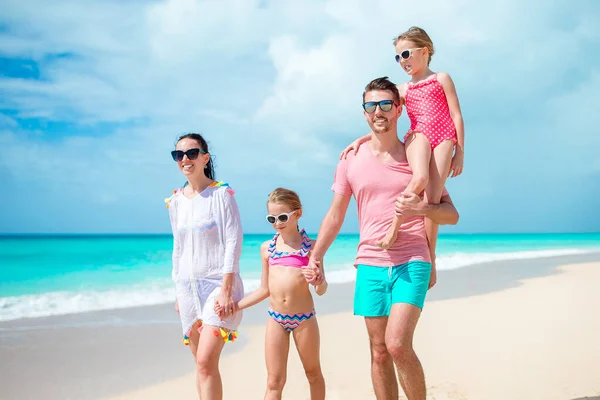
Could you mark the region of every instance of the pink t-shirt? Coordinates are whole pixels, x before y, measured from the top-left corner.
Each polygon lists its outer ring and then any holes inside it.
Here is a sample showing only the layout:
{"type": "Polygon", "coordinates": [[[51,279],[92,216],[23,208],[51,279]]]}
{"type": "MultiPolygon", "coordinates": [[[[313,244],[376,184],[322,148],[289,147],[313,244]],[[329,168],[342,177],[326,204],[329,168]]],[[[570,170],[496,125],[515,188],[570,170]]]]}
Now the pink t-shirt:
{"type": "Polygon", "coordinates": [[[359,149],[356,155],[349,153],[347,158],[340,161],[337,167],[332,188],[335,193],[342,195],[354,195],[357,203],[360,235],[357,255],[355,263],[373,266],[389,267],[406,263],[412,260],[418,260],[430,262],[430,257],[424,223],[424,217],[420,216],[406,218],[398,234],[396,241],[387,251],[376,246],[376,242],[384,237],[391,224],[395,214],[394,207],[396,199],[407,187],[412,177],[412,172],[407,162],[394,162],[390,164],[385,164],[374,156],[368,144],[363,144],[359,149]]]}

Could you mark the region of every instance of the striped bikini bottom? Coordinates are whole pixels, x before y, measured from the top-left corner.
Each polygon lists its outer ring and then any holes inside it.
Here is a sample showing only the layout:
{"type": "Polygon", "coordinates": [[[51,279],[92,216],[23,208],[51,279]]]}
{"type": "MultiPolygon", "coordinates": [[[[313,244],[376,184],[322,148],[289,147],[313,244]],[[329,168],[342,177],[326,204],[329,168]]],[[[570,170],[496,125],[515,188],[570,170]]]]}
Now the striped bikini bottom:
{"type": "Polygon", "coordinates": [[[283,327],[287,331],[292,331],[296,328],[302,323],[310,319],[316,314],[314,309],[308,313],[292,314],[284,314],[277,312],[270,308],[269,308],[268,312],[269,316],[283,327]]]}

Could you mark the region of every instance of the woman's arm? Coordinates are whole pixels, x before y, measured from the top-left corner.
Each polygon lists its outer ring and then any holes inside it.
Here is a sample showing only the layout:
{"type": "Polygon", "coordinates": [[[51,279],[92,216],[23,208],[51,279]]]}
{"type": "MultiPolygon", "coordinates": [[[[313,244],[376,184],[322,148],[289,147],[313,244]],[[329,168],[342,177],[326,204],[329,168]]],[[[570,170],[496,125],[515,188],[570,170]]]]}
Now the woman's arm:
{"type": "Polygon", "coordinates": [[[169,203],[168,209],[170,222],[172,230],[173,238],[172,266],[172,280],[176,281],[179,269],[179,264],[181,249],[180,239],[177,226],[177,201],[172,198],[169,203]]]}
{"type": "Polygon", "coordinates": [[[224,242],[225,248],[222,274],[239,273],[239,261],[241,254],[241,250],[243,239],[241,220],[237,203],[233,195],[229,191],[229,189],[223,194],[224,198],[224,212],[223,216],[224,234],[224,242]]]}
{"type": "Polygon", "coordinates": [[[240,216],[238,207],[234,197],[229,188],[223,192],[223,212],[222,219],[224,238],[223,237],[225,249],[222,272],[223,278],[221,290],[217,298],[217,302],[222,309],[225,316],[231,315],[235,310],[235,303],[232,297],[232,293],[235,274],[239,274],[239,261],[243,239],[243,235],[240,216]]]}

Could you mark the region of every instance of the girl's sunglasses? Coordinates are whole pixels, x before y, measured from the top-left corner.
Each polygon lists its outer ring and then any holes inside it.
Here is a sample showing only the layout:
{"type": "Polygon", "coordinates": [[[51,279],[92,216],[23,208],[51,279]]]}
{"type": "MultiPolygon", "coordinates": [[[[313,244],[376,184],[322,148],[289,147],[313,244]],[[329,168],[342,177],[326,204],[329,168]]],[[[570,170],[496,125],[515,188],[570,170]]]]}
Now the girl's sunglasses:
{"type": "Polygon", "coordinates": [[[294,214],[297,210],[287,213],[282,213],[276,216],[271,214],[267,215],[266,220],[271,224],[275,224],[277,220],[278,221],[282,223],[286,223],[289,219],[290,216],[294,214]]]}
{"type": "Polygon", "coordinates": [[[370,114],[376,111],[378,104],[382,112],[387,112],[391,110],[394,104],[394,100],[381,100],[383,101],[375,102],[374,101],[363,103],[363,108],[366,112],[370,114]]]}
{"type": "Polygon", "coordinates": [[[174,161],[182,161],[185,155],[190,160],[196,160],[201,152],[201,154],[205,154],[207,153],[203,150],[199,148],[193,148],[191,149],[186,150],[188,151],[175,150],[171,151],[171,154],[174,161]]]}
{"type": "Polygon", "coordinates": [[[423,49],[423,47],[419,48],[415,48],[407,49],[398,54],[395,55],[395,61],[398,63],[400,63],[401,59],[403,60],[407,60],[411,58],[412,57],[412,53],[413,51],[423,49]]]}

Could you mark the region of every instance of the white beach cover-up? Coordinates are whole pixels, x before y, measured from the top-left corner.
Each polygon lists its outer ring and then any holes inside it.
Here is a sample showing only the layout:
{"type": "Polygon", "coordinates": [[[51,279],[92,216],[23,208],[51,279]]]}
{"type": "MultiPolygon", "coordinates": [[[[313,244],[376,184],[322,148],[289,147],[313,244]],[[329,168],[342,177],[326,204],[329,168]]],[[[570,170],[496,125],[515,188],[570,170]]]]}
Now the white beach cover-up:
{"type": "Polygon", "coordinates": [[[214,311],[214,302],[221,289],[223,274],[234,273],[234,280],[232,295],[234,301],[240,301],[245,293],[239,271],[239,266],[243,237],[239,211],[233,193],[227,184],[222,182],[216,182],[191,199],[184,196],[182,190],[178,190],[167,201],[174,240],[172,260],[172,278],[176,286],[176,294],[184,339],[188,337],[191,329],[196,321],[202,321],[203,325],[217,326],[233,331],[237,329],[242,319],[242,311],[238,312],[233,316],[221,321],[214,311]]]}

